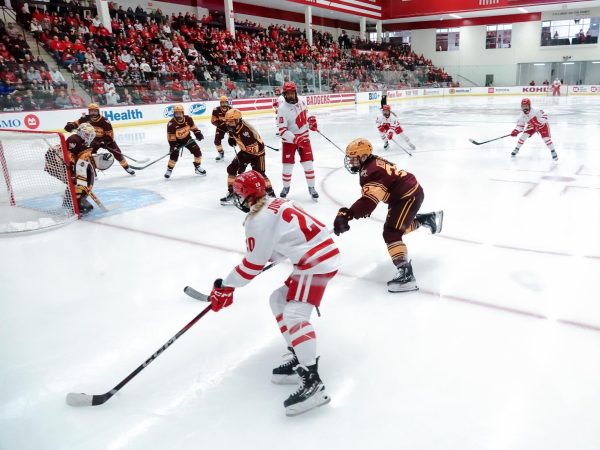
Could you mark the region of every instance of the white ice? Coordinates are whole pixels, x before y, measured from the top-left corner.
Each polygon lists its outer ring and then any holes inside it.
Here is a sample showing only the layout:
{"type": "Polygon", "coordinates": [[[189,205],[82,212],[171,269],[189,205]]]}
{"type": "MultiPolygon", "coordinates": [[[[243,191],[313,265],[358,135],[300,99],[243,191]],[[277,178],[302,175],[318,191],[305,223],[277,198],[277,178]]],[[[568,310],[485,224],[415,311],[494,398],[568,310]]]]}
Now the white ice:
{"type": "MultiPolygon", "coordinates": [[[[588,450],[600,448],[600,293],[600,155],[598,151],[600,104],[592,98],[532,98],[547,112],[560,161],[555,165],[539,135],[527,140],[516,160],[509,157],[517,139],[511,137],[478,147],[468,142],[499,136],[511,132],[519,112],[519,97],[432,99],[391,104],[417,149],[412,159],[395,146],[384,152],[374,125],[377,105],[315,110],[322,132],[342,148],[354,137],[370,137],[378,152],[417,176],[427,195],[421,211],[445,209],[443,234],[434,236],[421,229],[405,237],[421,291],[389,295],[385,283],[395,274],[380,233],[387,209],[381,204],[371,219],[351,222],[351,231],[335,239],[342,251],[343,266],[327,290],[319,318],[315,317],[321,375],[332,397],[331,404],[292,419],[285,416],[282,402],[296,387],[270,384],[270,372],[286,349],[269,309],[268,294],[280,285],[291,269],[287,264],[274,268],[235,293],[235,305],[218,313],[210,312],[105,405],[74,409],[64,403],[67,392],[105,393],[131,372],[205,307],[182,293],[186,284],[208,293],[214,278],[225,276],[241,257],[244,247],[241,211],[218,205],[226,190],[225,164],[215,162],[212,126],[202,121],[205,177],[194,175],[191,156],[186,151],[169,181],[163,178],[166,159],[130,177],[116,165],[97,179],[96,188],[116,187],[143,188],[159,193],[165,200],[151,206],[90,221],[82,220],[57,230],[0,240],[0,448],[4,450],[74,450],[301,449],[588,450]]],[[[318,134],[312,133],[320,202],[310,201],[301,169],[296,166],[290,197],[330,225],[339,206],[349,206],[360,194],[357,177],[345,172],[341,153],[318,134]]],[[[129,156],[155,158],[167,152],[165,125],[117,130],[117,139],[129,156]]],[[[272,115],[248,117],[270,145],[278,145],[272,115]]],[[[267,151],[267,171],[278,193],[281,187],[279,152],[267,151]]]]}

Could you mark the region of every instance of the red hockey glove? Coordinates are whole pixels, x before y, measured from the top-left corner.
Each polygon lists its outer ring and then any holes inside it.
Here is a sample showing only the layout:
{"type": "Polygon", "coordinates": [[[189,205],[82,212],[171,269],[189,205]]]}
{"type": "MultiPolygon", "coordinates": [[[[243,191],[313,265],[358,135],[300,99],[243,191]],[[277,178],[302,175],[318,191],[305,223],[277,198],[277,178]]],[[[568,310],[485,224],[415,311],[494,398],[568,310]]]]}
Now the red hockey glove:
{"type": "Polygon", "coordinates": [[[387,136],[388,140],[392,140],[394,135],[394,132],[391,130],[389,130],[387,136]]]}
{"type": "Polygon", "coordinates": [[[309,129],[312,131],[318,132],[319,131],[318,128],[317,120],[315,116],[310,116],[309,115],[308,120],[309,129]]]}
{"type": "Polygon", "coordinates": [[[401,134],[403,131],[401,127],[399,126],[398,126],[394,128],[394,132],[397,134],[401,134]]]}
{"type": "Polygon", "coordinates": [[[302,147],[305,143],[309,142],[309,139],[307,135],[295,135],[293,142],[293,144],[299,147],[302,147]]]}
{"type": "Polygon", "coordinates": [[[351,210],[347,208],[343,207],[344,208],[340,208],[334,221],[334,233],[338,236],[343,233],[350,230],[349,221],[353,218],[353,214],[351,210]]]}
{"type": "Polygon", "coordinates": [[[514,129],[513,131],[512,129],[511,136],[514,137],[518,136],[519,132],[517,129],[514,129]]]}
{"type": "Polygon", "coordinates": [[[195,130],[197,131],[194,131],[195,136],[198,141],[201,141],[205,138],[200,130],[195,130]]]}
{"type": "Polygon", "coordinates": [[[231,287],[223,286],[222,283],[223,280],[219,278],[220,279],[215,280],[210,296],[211,305],[211,309],[216,312],[225,307],[230,306],[233,302],[233,295],[235,288],[231,287]]]}

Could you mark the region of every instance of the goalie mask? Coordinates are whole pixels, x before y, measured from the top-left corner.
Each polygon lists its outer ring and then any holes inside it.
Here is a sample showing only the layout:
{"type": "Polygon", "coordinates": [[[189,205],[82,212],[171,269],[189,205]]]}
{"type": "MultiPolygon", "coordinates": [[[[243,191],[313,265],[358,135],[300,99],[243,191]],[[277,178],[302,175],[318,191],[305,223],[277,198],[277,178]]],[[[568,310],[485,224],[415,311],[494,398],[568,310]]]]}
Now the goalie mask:
{"type": "Polygon", "coordinates": [[[86,122],[79,125],[76,132],[78,136],[82,138],[86,145],[89,146],[96,136],[95,130],[93,126],[86,122]]]}
{"type": "Polygon", "coordinates": [[[283,96],[286,102],[291,104],[295,104],[298,102],[297,89],[296,84],[293,82],[289,81],[285,83],[284,82],[283,91],[283,96]]]}
{"type": "Polygon", "coordinates": [[[108,169],[112,166],[114,162],[114,156],[110,153],[99,153],[93,156],[95,166],[98,170],[103,171],[108,169]]]}
{"type": "Polygon", "coordinates": [[[373,150],[372,144],[366,139],[362,138],[358,138],[350,142],[346,148],[346,155],[344,161],[344,165],[349,172],[354,174],[359,172],[361,164],[372,154],[373,150]]]}
{"type": "Polygon", "coordinates": [[[260,199],[266,196],[266,183],[264,177],[256,171],[252,170],[236,176],[233,183],[234,201],[235,206],[242,211],[246,213],[250,212],[251,207],[260,199]]]}

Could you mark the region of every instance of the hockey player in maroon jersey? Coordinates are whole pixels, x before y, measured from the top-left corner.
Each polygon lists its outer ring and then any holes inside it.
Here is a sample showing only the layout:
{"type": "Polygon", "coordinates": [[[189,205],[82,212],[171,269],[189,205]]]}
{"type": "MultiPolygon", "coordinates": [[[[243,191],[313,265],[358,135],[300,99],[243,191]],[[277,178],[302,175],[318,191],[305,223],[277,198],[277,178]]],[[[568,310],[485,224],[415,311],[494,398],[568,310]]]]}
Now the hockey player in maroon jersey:
{"type": "Polygon", "coordinates": [[[228,98],[224,96],[219,97],[220,105],[212,110],[211,124],[216,126],[214,143],[218,152],[216,159],[218,161],[224,161],[224,151],[222,145],[222,140],[227,132],[227,128],[225,122],[225,115],[231,108],[228,102],[228,98]]]}
{"type": "Polygon", "coordinates": [[[384,226],[383,237],[392,261],[398,270],[396,276],[387,283],[389,292],[404,292],[418,289],[408,254],[407,246],[403,241],[404,235],[422,226],[429,228],[432,234],[438,233],[442,230],[443,211],[417,214],[424,199],[424,192],[414,175],[398,168],[393,164],[374,154],[372,145],[367,139],[359,138],[349,143],[346,149],[345,166],[352,173],[360,173],[360,183],[363,195],[349,208],[344,207],[339,210],[334,222],[334,233],[338,235],[350,229],[349,220],[369,217],[380,201],[388,204],[388,213],[384,226]]]}
{"type": "Polygon", "coordinates": [[[228,192],[226,196],[220,199],[221,205],[228,205],[233,204],[234,197],[233,188],[233,181],[237,175],[244,172],[248,165],[261,174],[265,180],[266,184],[266,191],[269,196],[275,197],[270,180],[266,175],[265,150],[265,146],[262,138],[255,128],[242,119],[242,113],[237,109],[231,109],[226,113],[224,118],[229,135],[228,142],[232,147],[239,146],[239,151],[227,168],[228,177],[227,182],[228,192]]]}
{"type": "Polygon", "coordinates": [[[98,104],[91,102],[88,106],[88,114],[73,122],[68,122],[64,128],[68,133],[74,130],[82,123],[88,122],[93,126],[96,132],[96,137],[92,144],[95,153],[98,149],[103,148],[107,149],[119,163],[128,174],[135,175],[135,171],[129,166],[115,140],[114,135],[113,128],[109,121],[101,115],[98,104]]]}
{"type": "Polygon", "coordinates": [[[170,178],[173,170],[178,160],[180,151],[186,147],[194,157],[194,163],[195,173],[199,175],[206,175],[206,171],[201,165],[202,155],[200,147],[195,140],[190,136],[193,132],[198,141],[202,140],[203,136],[200,130],[199,130],[190,116],[184,114],[184,109],[182,105],[178,104],[173,109],[174,113],[173,118],[168,122],[167,129],[167,136],[170,148],[170,156],[167,170],[164,175],[165,178],[170,178]]]}
{"type": "Polygon", "coordinates": [[[237,207],[248,214],[244,222],[247,250],[244,259],[224,278],[215,280],[210,297],[213,311],[217,311],[232,304],[235,289],[246,285],[258,275],[269,261],[289,260],[293,265],[292,272],[282,285],[270,295],[270,305],[278,326],[291,353],[291,359],[273,370],[272,381],[277,384],[294,384],[300,381],[301,385],[284,403],[287,415],[293,416],[330,402],[330,398],[318,373],[317,337],[310,319],[313,310],[319,307],[329,281],[336,275],[340,260],[339,251],[325,225],[307,213],[295,202],[285,199],[267,197],[265,179],[257,171],[249,171],[237,176],[233,183],[237,207]]]}

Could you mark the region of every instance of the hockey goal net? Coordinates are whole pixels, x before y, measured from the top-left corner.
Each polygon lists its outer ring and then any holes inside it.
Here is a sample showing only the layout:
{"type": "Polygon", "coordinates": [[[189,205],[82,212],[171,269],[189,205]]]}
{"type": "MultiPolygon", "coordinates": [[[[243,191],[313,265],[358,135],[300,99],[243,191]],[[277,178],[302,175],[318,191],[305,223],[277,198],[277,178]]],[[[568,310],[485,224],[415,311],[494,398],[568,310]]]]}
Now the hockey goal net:
{"type": "Polygon", "coordinates": [[[79,215],[74,186],[68,165],[68,155],[65,138],[61,133],[8,130],[0,130],[0,236],[14,233],[43,230],[63,225],[77,219],[79,215]]]}

